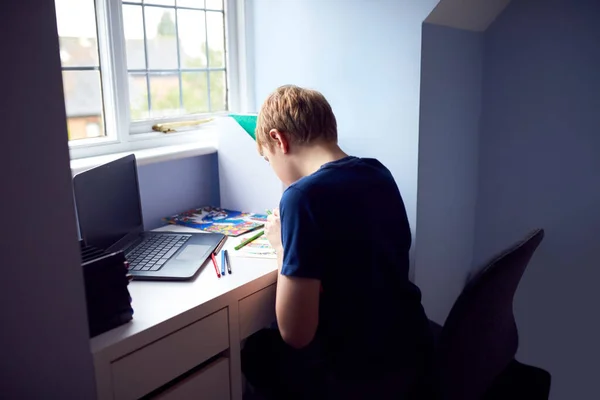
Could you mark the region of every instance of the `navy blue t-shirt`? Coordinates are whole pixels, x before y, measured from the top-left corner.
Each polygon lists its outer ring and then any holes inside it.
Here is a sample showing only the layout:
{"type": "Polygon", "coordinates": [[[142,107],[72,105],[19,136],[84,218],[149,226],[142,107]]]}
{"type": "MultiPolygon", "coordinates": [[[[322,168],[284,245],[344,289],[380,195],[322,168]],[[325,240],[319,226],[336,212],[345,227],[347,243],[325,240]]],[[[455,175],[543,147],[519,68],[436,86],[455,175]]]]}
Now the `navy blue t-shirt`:
{"type": "Polygon", "coordinates": [[[316,172],[299,180],[287,188],[281,199],[280,208],[284,256],[281,274],[288,276],[320,279],[322,286],[317,336],[324,346],[324,356],[333,368],[341,374],[358,373],[361,377],[370,370],[379,374],[378,367],[407,369],[419,361],[427,342],[428,325],[421,303],[420,290],[408,280],[411,234],[404,204],[397,186],[389,170],[376,160],[346,157],[326,164],[316,172]]]}

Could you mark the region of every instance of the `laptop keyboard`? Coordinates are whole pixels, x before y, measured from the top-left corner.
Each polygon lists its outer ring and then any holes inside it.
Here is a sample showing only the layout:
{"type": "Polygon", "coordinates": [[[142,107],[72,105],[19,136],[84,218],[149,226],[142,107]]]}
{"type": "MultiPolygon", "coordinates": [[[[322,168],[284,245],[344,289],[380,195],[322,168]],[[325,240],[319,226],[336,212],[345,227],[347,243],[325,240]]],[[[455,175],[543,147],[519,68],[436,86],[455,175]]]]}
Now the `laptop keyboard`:
{"type": "Polygon", "coordinates": [[[191,235],[157,235],[148,237],[141,243],[130,251],[126,253],[126,257],[129,263],[129,271],[158,271],[189,239],[191,235]]]}

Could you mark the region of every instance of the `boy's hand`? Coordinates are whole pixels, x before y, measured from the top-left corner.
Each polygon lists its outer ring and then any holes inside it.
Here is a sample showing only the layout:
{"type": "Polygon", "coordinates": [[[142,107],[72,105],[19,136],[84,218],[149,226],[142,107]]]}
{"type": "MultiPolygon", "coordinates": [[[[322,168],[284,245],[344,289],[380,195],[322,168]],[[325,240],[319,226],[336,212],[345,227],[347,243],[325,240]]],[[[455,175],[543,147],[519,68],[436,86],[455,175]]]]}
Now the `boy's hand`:
{"type": "Polygon", "coordinates": [[[272,213],[268,216],[266,225],[265,226],[265,232],[270,243],[277,253],[280,253],[283,249],[282,250],[281,231],[281,227],[280,220],[279,209],[274,209],[272,213]]]}

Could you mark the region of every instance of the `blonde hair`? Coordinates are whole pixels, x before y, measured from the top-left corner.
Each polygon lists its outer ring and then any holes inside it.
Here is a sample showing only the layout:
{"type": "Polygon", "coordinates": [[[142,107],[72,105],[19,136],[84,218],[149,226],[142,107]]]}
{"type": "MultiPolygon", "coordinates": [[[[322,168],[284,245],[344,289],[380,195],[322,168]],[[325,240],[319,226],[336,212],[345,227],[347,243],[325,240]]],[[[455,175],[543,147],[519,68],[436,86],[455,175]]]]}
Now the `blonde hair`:
{"type": "Polygon", "coordinates": [[[270,149],[273,145],[269,132],[273,129],[286,134],[290,142],[300,144],[306,144],[317,141],[337,142],[337,123],[330,104],[320,92],[291,85],[286,85],[278,88],[270,94],[263,104],[259,113],[255,132],[258,146],[266,146],[270,149]]]}

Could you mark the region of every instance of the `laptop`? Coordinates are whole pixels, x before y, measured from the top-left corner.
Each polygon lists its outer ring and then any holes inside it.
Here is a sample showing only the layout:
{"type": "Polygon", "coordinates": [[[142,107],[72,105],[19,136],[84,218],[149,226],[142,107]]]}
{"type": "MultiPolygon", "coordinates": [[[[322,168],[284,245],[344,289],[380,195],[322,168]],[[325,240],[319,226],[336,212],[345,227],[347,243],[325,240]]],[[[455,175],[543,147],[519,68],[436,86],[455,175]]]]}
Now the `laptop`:
{"type": "Polygon", "coordinates": [[[77,174],[73,179],[74,193],[81,238],[89,245],[111,252],[116,251],[123,251],[129,264],[129,272],[135,279],[154,280],[184,280],[192,278],[224,238],[224,235],[216,233],[193,233],[147,232],[143,231],[143,223],[136,160],[134,155],[130,155],[77,174]]]}

